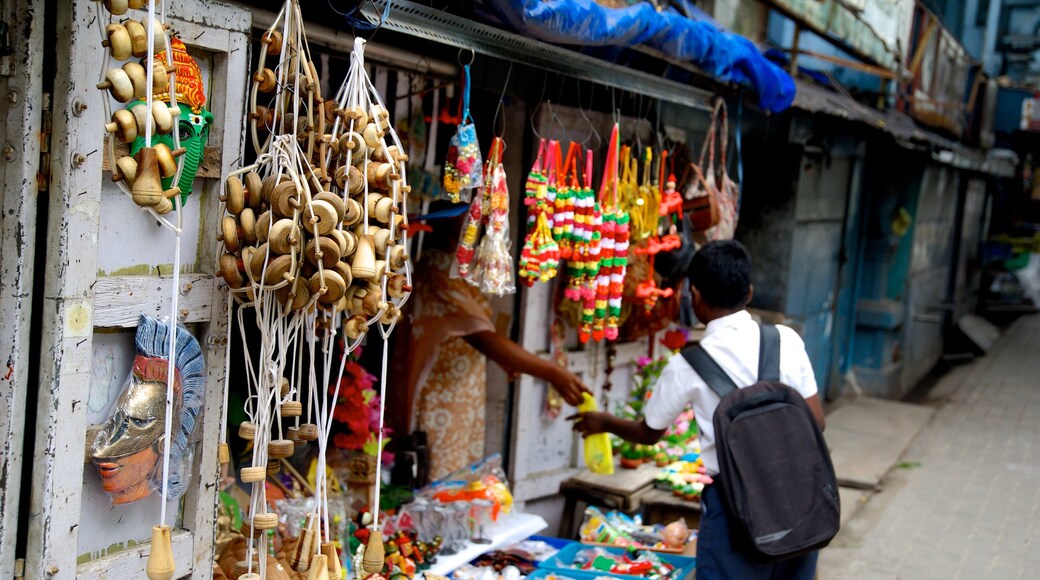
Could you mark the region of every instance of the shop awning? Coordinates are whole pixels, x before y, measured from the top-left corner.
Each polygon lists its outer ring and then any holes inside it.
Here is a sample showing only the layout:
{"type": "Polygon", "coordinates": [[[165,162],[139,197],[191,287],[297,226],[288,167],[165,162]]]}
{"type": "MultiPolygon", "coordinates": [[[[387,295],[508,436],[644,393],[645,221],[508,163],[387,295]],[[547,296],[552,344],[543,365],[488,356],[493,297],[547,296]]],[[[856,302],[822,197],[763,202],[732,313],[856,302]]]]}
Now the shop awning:
{"type": "Polygon", "coordinates": [[[739,35],[722,30],[710,22],[690,19],[670,8],[659,11],[649,2],[640,2],[624,8],[607,8],[591,0],[486,0],[486,4],[495,9],[503,20],[523,35],[554,43],[588,46],[647,46],[674,58],[693,63],[720,81],[738,83],[751,87],[758,95],[759,105],[764,109],[776,112],[787,110],[795,96],[795,83],[787,72],[766,59],[751,41],[739,35]]]}
{"type": "Polygon", "coordinates": [[[792,108],[816,114],[820,114],[863,124],[892,136],[896,143],[905,148],[918,150],[927,149],[934,160],[961,169],[1003,177],[1014,177],[1018,160],[1013,152],[1000,149],[985,151],[969,147],[918,126],[910,116],[892,109],[883,111],[867,106],[844,94],[833,91],[811,82],[796,80],[797,91],[792,108]]]}

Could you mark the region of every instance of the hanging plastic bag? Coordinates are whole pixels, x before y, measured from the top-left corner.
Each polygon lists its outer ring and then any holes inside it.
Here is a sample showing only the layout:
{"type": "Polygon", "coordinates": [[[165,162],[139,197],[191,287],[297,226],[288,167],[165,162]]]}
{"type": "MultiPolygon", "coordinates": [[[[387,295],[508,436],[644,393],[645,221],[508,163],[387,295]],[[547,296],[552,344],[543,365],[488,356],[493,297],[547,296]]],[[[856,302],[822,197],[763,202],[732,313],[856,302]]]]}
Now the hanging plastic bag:
{"type": "MultiPolygon", "coordinates": [[[[602,474],[614,474],[613,452],[609,434],[605,433],[587,436],[584,441],[584,458],[587,466],[592,472],[602,474]]],[[[583,393],[583,400],[578,408],[579,414],[598,411],[598,406],[594,398],[588,393],[583,393]]]]}
{"type": "Polygon", "coordinates": [[[472,197],[472,190],[481,186],[483,167],[481,153],[469,107],[470,91],[470,65],[464,65],[465,78],[463,89],[463,114],[456,133],[451,139],[445,162],[445,170],[443,183],[445,192],[449,200],[455,203],[462,201],[468,202],[472,197]]]}
{"type": "MultiPolygon", "coordinates": [[[[167,385],[171,324],[142,314],[135,338],[137,352],[131,372],[109,418],[97,433],[92,444],[91,457],[101,478],[103,487],[116,505],[135,502],[161,490],[162,484],[167,385]]],[[[206,377],[203,356],[198,342],[184,327],[177,325],[175,346],[173,402],[168,478],[168,500],[176,499],[184,492],[190,479],[191,451],[188,440],[203,402],[206,377]]]]}
{"type": "Polygon", "coordinates": [[[515,293],[513,265],[509,236],[509,195],[505,170],[500,158],[504,148],[504,142],[496,137],[493,143],[488,165],[491,170],[491,177],[485,187],[487,203],[485,209],[487,222],[485,235],[481,240],[474,259],[473,275],[478,287],[484,293],[499,296],[515,293]]]}

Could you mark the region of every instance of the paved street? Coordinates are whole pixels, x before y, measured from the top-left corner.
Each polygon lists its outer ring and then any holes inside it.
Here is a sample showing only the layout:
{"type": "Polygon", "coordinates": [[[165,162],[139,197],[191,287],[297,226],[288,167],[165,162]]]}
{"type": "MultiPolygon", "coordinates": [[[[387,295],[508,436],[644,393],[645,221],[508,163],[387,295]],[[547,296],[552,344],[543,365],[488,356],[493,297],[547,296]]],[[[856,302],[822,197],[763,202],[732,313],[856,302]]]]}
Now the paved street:
{"type": "Polygon", "coordinates": [[[1040,578],[1040,336],[1040,315],[1018,320],[989,354],[946,375],[930,394],[928,402],[940,409],[912,444],[899,465],[883,482],[881,491],[864,496],[865,502],[820,559],[819,578],[826,580],[837,578],[995,578],[1040,578]]]}

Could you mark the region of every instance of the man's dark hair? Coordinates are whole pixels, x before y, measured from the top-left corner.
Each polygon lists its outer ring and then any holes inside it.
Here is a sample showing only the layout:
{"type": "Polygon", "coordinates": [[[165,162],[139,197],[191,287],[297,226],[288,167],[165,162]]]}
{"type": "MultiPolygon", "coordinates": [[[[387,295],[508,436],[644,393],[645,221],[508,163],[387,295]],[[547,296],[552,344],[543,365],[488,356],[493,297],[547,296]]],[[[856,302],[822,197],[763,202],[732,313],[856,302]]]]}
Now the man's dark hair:
{"type": "Polygon", "coordinates": [[[688,270],[688,275],[691,285],[699,291],[703,300],[710,306],[718,308],[732,309],[744,306],[750,290],[751,280],[751,258],[745,247],[741,243],[734,240],[713,241],[700,248],[693,257],[688,270]]]}

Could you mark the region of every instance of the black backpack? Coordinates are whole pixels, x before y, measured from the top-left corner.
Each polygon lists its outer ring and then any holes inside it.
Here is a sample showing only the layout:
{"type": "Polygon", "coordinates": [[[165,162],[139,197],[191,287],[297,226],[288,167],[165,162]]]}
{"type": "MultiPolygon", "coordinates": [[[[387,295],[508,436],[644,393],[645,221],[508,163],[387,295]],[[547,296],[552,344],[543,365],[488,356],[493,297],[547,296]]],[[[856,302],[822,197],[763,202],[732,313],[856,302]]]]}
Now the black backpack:
{"type": "Polygon", "coordinates": [[[717,483],[737,544],[757,559],[773,561],[824,548],[838,532],[840,525],[840,507],[836,477],[824,439],[804,398],[793,388],[780,382],[780,337],[776,326],[762,326],[758,382],[740,389],[699,344],[682,350],[683,356],[706,383],[722,399],[713,418],[720,474],[717,483]]]}

